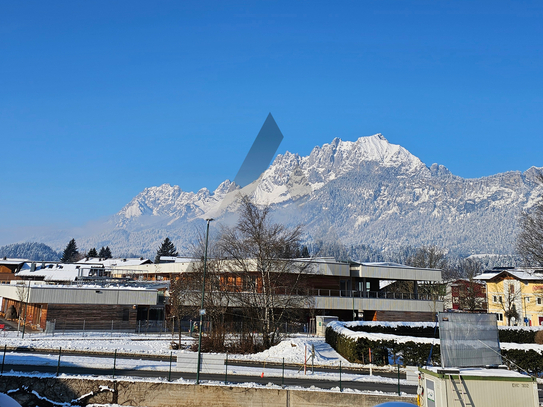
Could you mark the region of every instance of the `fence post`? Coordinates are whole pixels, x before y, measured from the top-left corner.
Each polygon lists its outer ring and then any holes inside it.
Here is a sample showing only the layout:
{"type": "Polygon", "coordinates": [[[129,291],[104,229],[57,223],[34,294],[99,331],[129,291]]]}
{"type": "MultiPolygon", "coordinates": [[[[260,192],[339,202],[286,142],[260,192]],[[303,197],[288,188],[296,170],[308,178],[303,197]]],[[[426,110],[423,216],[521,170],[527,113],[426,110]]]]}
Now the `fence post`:
{"type": "Polygon", "coordinates": [[[4,349],[2,363],[0,375],[3,375],[5,359],[6,352],[7,346],[6,344],[4,347],[4,349]]]}
{"type": "Polygon", "coordinates": [[[307,344],[305,344],[304,347],[304,375],[306,375],[307,365],[307,344]]]}
{"type": "Polygon", "coordinates": [[[339,362],[339,382],[340,392],[342,392],[342,368],[341,359],[339,362]]]}
{"type": "Polygon", "coordinates": [[[113,379],[115,379],[116,363],[117,353],[117,349],[115,349],[114,356],[113,374],[113,379]]]}
{"type": "Polygon", "coordinates": [[[315,352],[314,343],[312,343],[312,374],[314,374],[314,362],[315,352]]]}
{"type": "Polygon", "coordinates": [[[228,368],[228,353],[226,353],[225,366],[225,386],[227,383],[227,376],[228,372],[227,374],[228,368]]]}
{"type": "Polygon", "coordinates": [[[61,354],[61,346],[59,349],[59,354],[57,366],[56,376],[58,377],[60,368],[61,354]]]}
{"type": "Polygon", "coordinates": [[[172,363],[173,351],[171,351],[170,356],[169,370],[168,381],[171,381],[171,373],[172,363]]]}
{"type": "Polygon", "coordinates": [[[371,348],[368,348],[369,352],[369,361],[370,373],[370,377],[372,374],[372,359],[371,348]]]}
{"type": "Polygon", "coordinates": [[[397,370],[398,386],[398,396],[402,395],[401,394],[400,387],[400,366],[398,362],[397,366],[397,370]]]}
{"type": "Polygon", "coordinates": [[[281,385],[284,386],[284,376],[285,364],[285,360],[283,356],[282,369],[282,378],[281,385]]]}

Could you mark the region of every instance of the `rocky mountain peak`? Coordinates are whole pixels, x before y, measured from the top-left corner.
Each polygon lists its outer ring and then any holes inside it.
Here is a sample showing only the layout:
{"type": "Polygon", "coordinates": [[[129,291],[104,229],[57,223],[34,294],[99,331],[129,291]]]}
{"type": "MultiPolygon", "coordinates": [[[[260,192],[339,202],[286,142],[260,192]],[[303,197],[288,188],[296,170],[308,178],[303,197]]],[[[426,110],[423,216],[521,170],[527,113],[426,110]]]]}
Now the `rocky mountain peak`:
{"type": "MultiPolygon", "coordinates": [[[[347,244],[367,244],[384,249],[410,245],[435,244],[459,253],[492,252],[506,253],[513,247],[519,211],[537,203],[543,189],[537,182],[537,174],[542,171],[534,166],[524,173],[512,172],[476,179],[464,179],[454,175],[444,165],[434,164],[428,167],[403,147],[390,143],[381,133],[351,141],[344,141],[336,137],[329,143],[314,147],[308,156],[287,152],[277,155],[271,166],[254,182],[240,190],[258,203],[269,204],[282,221],[293,224],[304,223],[312,240],[326,237],[333,228],[333,234],[347,244]]],[[[183,191],[180,187],[168,184],[147,188],[131,200],[114,218],[114,230],[89,240],[89,245],[95,244],[115,246],[126,252],[145,253],[146,247],[154,247],[166,236],[178,239],[182,246],[188,245],[200,222],[209,217],[217,218],[217,224],[229,217],[239,204],[239,186],[226,179],[212,192],[204,188],[195,193],[183,191]]]]}

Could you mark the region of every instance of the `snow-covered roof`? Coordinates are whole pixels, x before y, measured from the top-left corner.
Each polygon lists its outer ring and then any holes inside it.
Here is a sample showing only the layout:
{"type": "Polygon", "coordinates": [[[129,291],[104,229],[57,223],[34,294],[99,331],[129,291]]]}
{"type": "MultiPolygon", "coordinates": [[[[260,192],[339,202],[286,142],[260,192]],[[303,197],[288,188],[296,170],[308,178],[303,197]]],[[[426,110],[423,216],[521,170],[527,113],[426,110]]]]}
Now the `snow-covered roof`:
{"type": "MultiPolygon", "coordinates": [[[[487,368],[469,368],[447,369],[445,370],[451,373],[459,374],[462,376],[480,376],[490,380],[493,378],[524,378],[528,377],[520,373],[512,370],[507,370],[504,365],[504,368],[489,369],[487,368]]],[[[422,369],[427,370],[437,374],[444,370],[440,367],[436,366],[427,366],[422,369]]]]}
{"type": "Polygon", "coordinates": [[[0,265],[16,265],[20,264],[31,261],[27,259],[12,258],[8,258],[4,257],[5,258],[0,258],[0,265]]]}
{"type": "Polygon", "coordinates": [[[495,270],[497,271],[491,270],[487,271],[473,278],[475,279],[484,281],[488,281],[496,277],[501,274],[508,274],[513,277],[519,280],[526,281],[538,281],[543,280],[543,269],[539,268],[517,268],[517,269],[495,270]]]}
{"type": "Polygon", "coordinates": [[[115,266],[135,266],[139,265],[152,263],[151,260],[141,257],[139,258],[112,258],[108,259],[98,258],[83,258],[76,263],[80,264],[97,265],[102,265],[107,268],[115,266]]]}
{"type": "Polygon", "coordinates": [[[32,267],[32,263],[25,263],[21,269],[16,275],[23,278],[29,278],[38,279],[42,278],[46,281],[76,281],[77,277],[88,277],[91,273],[91,271],[98,269],[103,269],[103,265],[83,265],[71,263],[69,264],[49,263],[45,263],[32,267]]]}
{"type": "Polygon", "coordinates": [[[200,261],[200,259],[192,257],[188,257],[170,256],[160,256],[160,262],[163,263],[185,263],[196,262],[200,261]]]}
{"type": "Polygon", "coordinates": [[[410,268],[414,268],[413,267],[392,262],[365,262],[360,264],[367,266],[373,266],[392,267],[410,268]]]}

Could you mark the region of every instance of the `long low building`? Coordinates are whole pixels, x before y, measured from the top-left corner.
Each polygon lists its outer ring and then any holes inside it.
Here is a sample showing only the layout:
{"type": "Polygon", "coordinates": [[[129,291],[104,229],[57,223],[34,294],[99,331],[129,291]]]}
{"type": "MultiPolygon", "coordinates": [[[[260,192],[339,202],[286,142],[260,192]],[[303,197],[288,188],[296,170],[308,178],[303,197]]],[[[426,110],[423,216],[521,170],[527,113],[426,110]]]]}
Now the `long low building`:
{"type": "MultiPolygon", "coordinates": [[[[309,264],[304,273],[314,313],[318,315],[334,315],[343,320],[361,319],[366,320],[399,321],[433,321],[437,312],[443,311],[443,301],[438,289],[442,281],[441,270],[418,268],[392,263],[350,263],[337,261],[332,258],[317,258],[313,259],[297,259],[296,261],[309,264]],[[395,285],[390,285],[395,282],[404,282],[404,292],[395,285]]],[[[109,271],[112,276],[142,280],[170,280],[187,273],[194,273],[199,268],[199,261],[192,259],[180,259],[164,263],[135,266],[113,266],[109,271]]],[[[244,284],[238,273],[232,273],[232,266],[225,259],[221,279],[230,282],[229,274],[236,274],[231,278],[238,291],[242,291],[244,284]]],[[[250,273],[257,279],[258,273],[250,273]]],[[[229,284],[225,289],[232,289],[229,284]]]]}
{"type": "Polygon", "coordinates": [[[32,281],[19,281],[19,284],[0,285],[0,312],[10,319],[19,320],[38,329],[45,329],[47,321],[56,323],[58,329],[98,329],[135,330],[143,320],[145,325],[153,312],[152,320],[164,320],[164,302],[162,293],[155,287],[134,287],[118,285],[55,285],[32,281]]]}

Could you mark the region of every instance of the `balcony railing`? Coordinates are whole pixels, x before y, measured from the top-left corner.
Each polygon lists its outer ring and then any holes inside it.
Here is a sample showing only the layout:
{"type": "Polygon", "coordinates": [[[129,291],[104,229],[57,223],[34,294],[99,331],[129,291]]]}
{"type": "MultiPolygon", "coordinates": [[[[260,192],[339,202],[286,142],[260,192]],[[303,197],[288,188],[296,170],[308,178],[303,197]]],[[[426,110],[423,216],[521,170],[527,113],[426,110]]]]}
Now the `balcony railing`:
{"type": "MultiPolygon", "coordinates": [[[[295,289],[284,287],[275,287],[273,291],[273,295],[315,296],[324,297],[360,298],[377,299],[404,300],[433,301],[443,301],[443,296],[424,293],[405,293],[381,291],[366,291],[366,292],[350,290],[326,289],[295,289]]],[[[206,295],[213,293],[219,294],[227,297],[230,293],[233,297],[248,295],[262,295],[262,292],[256,293],[239,289],[234,290],[206,291],[206,295]]],[[[199,295],[200,291],[190,290],[199,295]]]]}
{"type": "Polygon", "coordinates": [[[315,289],[312,289],[310,295],[316,296],[333,297],[358,298],[386,299],[399,300],[408,300],[431,301],[437,300],[438,301],[443,301],[443,296],[423,293],[404,293],[380,291],[365,291],[367,292],[348,290],[315,289]]]}

